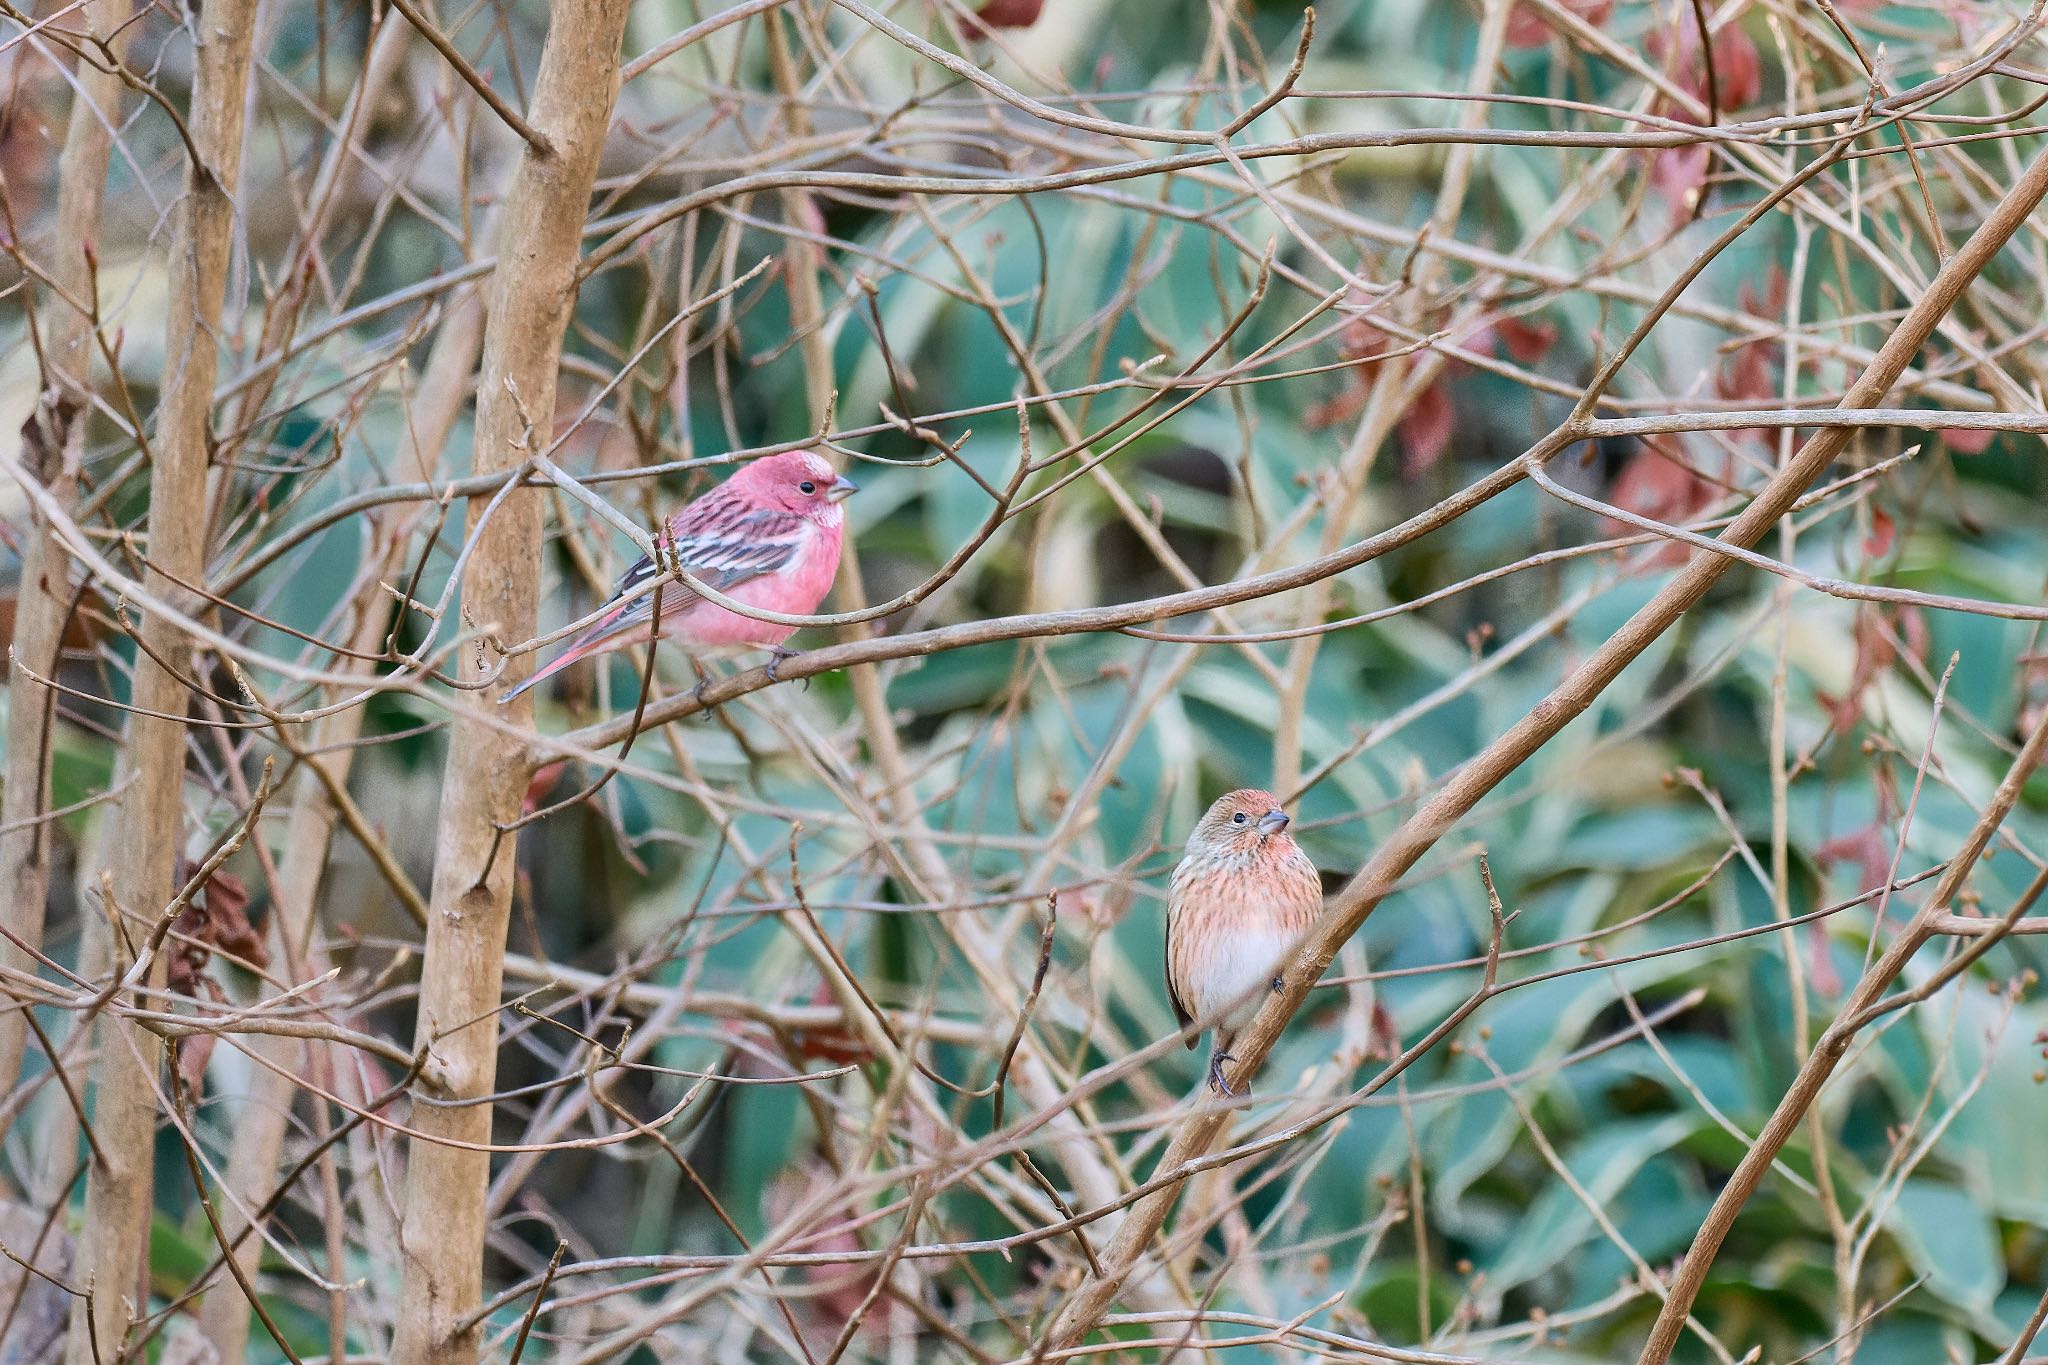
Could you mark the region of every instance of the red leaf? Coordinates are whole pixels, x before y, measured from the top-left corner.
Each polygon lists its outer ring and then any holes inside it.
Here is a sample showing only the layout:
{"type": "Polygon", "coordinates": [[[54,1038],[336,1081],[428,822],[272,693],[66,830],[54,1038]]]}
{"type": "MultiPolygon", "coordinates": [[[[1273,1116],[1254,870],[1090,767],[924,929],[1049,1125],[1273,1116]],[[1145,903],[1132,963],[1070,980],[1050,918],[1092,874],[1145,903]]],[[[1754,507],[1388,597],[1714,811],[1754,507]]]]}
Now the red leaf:
{"type": "Polygon", "coordinates": [[[1376,997],[1372,1005],[1368,1057],[1392,1060],[1399,1057],[1402,1051],[1401,1038],[1397,1022],[1383,1004],[1376,997]]]}
{"type": "MultiPolygon", "coordinates": [[[[1714,485],[1696,473],[1690,466],[1656,442],[1648,442],[1626,463],[1613,483],[1608,500],[1618,508],[1667,524],[1683,524],[1713,502],[1716,491],[1714,485]]],[[[1660,566],[1682,562],[1688,552],[1684,544],[1670,540],[1651,561],[1660,566]]],[[[1640,528],[1610,517],[1603,526],[1608,535],[1621,536],[1635,534],[1640,528]]]]}
{"type": "MultiPolygon", "coordinates": [[[[1715,75],[1719,83],[1719,104],[1724,111],[1750,105],[1760,96],[1762,89],[1762,59],[1756,44],[1740,26],[1730,23],[1722,27],[1712,38],[1712,49],[1715,62],[1715,75]]],[[[1704,94],[1705,84],[1703,69],[1700,89],[1704,94]]]]}
{"type": "MultiPolygon", "coordinates": [[[[1761,339],[1739,345],[1715,377],[1714,386],[1717,396],[1731,401],[1767,403],[1777,397],[1779,390],[1773,371],[1779,355],[1776,342],[1761,339]]],[[[1768,442],[1777,435],[1771,428],[1730,429],[1728,436],[1768,442]]]]}
{"type": "Polygon", "coordinates": [[[1518,317],[1503,317],[1496,322],[1493,328],[1511,359],[1523,364],[1532,364],[1543,359],[1554,344],[1558,335],[1556,325],[1550,322],[1532,323],[1518,317]]]}
{"type": "Polygon", "coordinates": [[[1363,360],[1367,364],[1377,364],[1383,353],[1394,348],[1391,337],[1369,321],[1360,317],[1352,317],[1340,332],[1340,347],[1345,355],[1363,360]]]}
{"type": "Polygon", "coordinates": [[[1808,926],[1811,957],[1810,970],[1812,983],[1817,993],[1824,999],[1836,999],[1842,994],[1843,982],[1834,964],[1825,921],[1808,926]]]}
{"type": "Polygon", "coordinates": [[[1831,712],[1832,725],[1838,733],[1848,733],[1861,714],[1861,698],[1898,657],[1898,649],[1882,615],[1874,608],[1867,607],[1858,611],[1853,633],[1856,650],[1851,677],[1845,694],[1838,698],[1817,694],[1831,712]]]}
{"type": "Polygon", "coordinates": [[[1866,555],[1872,558],[1882,558],[1890,552],[1896,536],[1896,527],[1893,519],[1882,507],[1873,507],[1872,528],[1863,541],[1863,548],[1866,555]]]}
{"type": "Polygon", "coordinates": [[[1618,507],[1641,516],[1667,522],[1677,522],[1689,518],[1713,502],[1714,486],[1660,443],[1647,442],[1623,468],[1611,490],[1609,500],[1618,507]]]}
{"type": "Polygon", "coordinates": [[[1403,449],[1403,473],[1411,480],[1424,474],[1438,462],[1448,447],[1455,425],[1455,410],[1440,378],[1420,393],[1398,426],[1397,433],[1403,449]]]}
{"type": "Polygon", "coordinates": [[[538,809],[568,766],[568,759],[560,759],[543,765],[534,772],[522,801],[521,816],[530,815],[538,809]]]}
{"type": "MultiPolygon", "coordinates": [[[[215,1034],[196,1032],[181,1040],[178,1052],[178,1073],[186,1094],[196,1097],[201,1091],[206,1066],[217,1040],[215,1034]]],[[[217,985],[213,992],[218,994],[217,985]]]]}
{"type": "Polygon", "coordinates": [[[1931,637],[1923,611],[1917,606],[1907,605],[1900,608],[1898,614],[1901,635],[1906,649],[1912,658],[1924,660],[1931,647],[1931,637]]]}
{"type": "MultiPolygon", "coordinates": [[[[1689,10],[1681,13],[1675,23],[1661,23],[1651,29],[1647,42],[1650,53],[1665,63],[1674,82],[1705,107],[1717,105],[1724,114],[1755,101],[1762,89],[1762,60],[1755,43],[1738,23],[1727,23],[1710,35],[1718,99],[1709,98],[1706,64],[1702,57],[1697,20],[1689,10]]],[[[1690,118],[1687,113],[1666,108],[1663,112],[1669,117],[1690,118]]]]}
{"type": "MultiPolygon", "coordinates": [[[[865,1063],[874,1059],[873,1050],[855,1029],[844,1021],[812,1028],[794,1028],[789,1031],[789,1053],[792,1060],[807,1059],[820,1060],[836,1065],[865,1063]]],[[[831,1005],[837,1003],[837,998],[822,980],[809,1001],[814,1005],[831,1005]]]]}
{"type": "Polygon", "coordinates": [[[1777,350],[1776,344],[1768,340],[1756,340],[1738,346],[1715,378],[1716,394],[1725,399],[1746,401],[1769,400],[1777,397],[1778,387],[1772,372],[1777,350]]]}
{"type": "Polygon", "coordinates": [[[1815,861],[1824,871],[1838,864],[1854,861],[1858,866],[1859,888],[1868,889],[1882,885],[1888,873],[1890,860],[1879,823],[1873,822],[1858,829],[1835,837],[1821,844],[1813,853],[1815,861]]]}
{"type": "Polygon", "coordinates": [[[979,30],[979,36],[987,36],[991,30],[1001,28],[1026,28],[1036,23],[1042,14],[1043,0],[986,0],[975,12],[971,28],[979,30]]]}
{"type": "Polygon", "coordinates": [[[1772,263],[1764,292],[1760,295],[1747,280],[1739,286],[1738,295],[1741,308],[1750,315],[1768,320],[1775,320],[1783,314],[1789,291],[1789,277],[1780,265],[1772,263]]]}
{"type": "Polygon", "coordinates": [[[884,1329],[891,1315],[887,1304],[868,1305],[868,1295],[880,1273],[874,1262],[862,1259],[863,1243],[857,1231],[858,1207],[825,1202],[832,1194],[833,1175],[823,1162],[814,1158],[786,1171],[762,1192],[761,1205],[770,1223],[779,1223],[802,1211],[803,1230],[792,1245],[813,1256],[845,1253],[846,1261],[810,1260],[792,1274],[809,1283],[804,1308],[836,1335],[865,1307],[870,1307],[857,1330],[870,1336],[884,1329]]]}
{"type": "Polygon", "coordinates": [[[1362,363],[1351,369],[1345,387],[1329,399],[1312,407],[1303,415],[1303,426],[1309,430],[1323,430],[1356,417],[1363,410],[1370,392],[1370,382],[1367,376],[1368,364],[1362,363]]]}
{"type": "MultiPolygon", "coordinates": [[[[1540,8],[1532,4],[1518,3],[1509,14],[1504,38],[1509,47],[1528,48],[1542,46],[1548,41],[1552,31],[1550,20],[1540,8]]],[[[1605,25],[1614,7],[1613,0],[1562,0],[1561,7],[1575,14],[1592,27],[1599,28],[1605,25]]]]}
{"type": "Polygon", "coordinates": [[[1687,216],[1706,183],[1711,150],[1704,145],[1660,149],[1652,158],[1651,184],[1670,206],[1670,220],[1675,225],[1687,216]]]}
{"type": "Polygon", "coordinates": [[[1943,428],[1938,431],[1938,435],[1950,449],[1960,454],[1975,455],[1984,453],[1998,433],[1989,429],[1957,428],[1943,428]]]}

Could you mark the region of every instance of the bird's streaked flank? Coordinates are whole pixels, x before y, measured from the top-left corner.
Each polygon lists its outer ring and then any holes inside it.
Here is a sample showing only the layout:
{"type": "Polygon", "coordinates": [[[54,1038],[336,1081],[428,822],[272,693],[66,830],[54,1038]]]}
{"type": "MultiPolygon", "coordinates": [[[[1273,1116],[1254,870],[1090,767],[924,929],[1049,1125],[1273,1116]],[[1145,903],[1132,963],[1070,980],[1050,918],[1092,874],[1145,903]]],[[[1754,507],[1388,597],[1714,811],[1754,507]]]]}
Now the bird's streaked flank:
{"type": "MultiPolygon", "coordinates": [[[[813,614],[829,590],[839,567],[844,499],[858,489],[815,451],[790,451],[753,461],[715,489],[690,502],[669,520],[662,541],[663,554],[713,589],[751,606],[792,615],[813,614]]],[[[503,705],[578,660],[651,640],[658,634],[680,644],[692,655],[749,647],[773,650],[776,663],[788,655],[780,646],[797,627],[746,616],[701,597],[679,582],[662,586],[660,622],[653,622],[656,593],[627,596],[663,572],[665,566],[644,555],[620,577],[604,614],[533,675],[499,699],[503,705]]]]}
{"type": "Polygon", "coordinates": [[[1322,883],[1312,863],[1286,830],[1290,819],[1271,792],[1243,788],[1218,798],[1197,824],[1169,883],[1165,963],[1169,996],[1183,1029],[1198,1019],[1212,1026],[1216,1038],[1208,1070],[1208,1084],[1225,1096],[1236,1094],[1223,1072],[1234,1036],[1254,1016],[1266,992],[1283,989],[1281,973],[1322,908],[1322,883]]]}

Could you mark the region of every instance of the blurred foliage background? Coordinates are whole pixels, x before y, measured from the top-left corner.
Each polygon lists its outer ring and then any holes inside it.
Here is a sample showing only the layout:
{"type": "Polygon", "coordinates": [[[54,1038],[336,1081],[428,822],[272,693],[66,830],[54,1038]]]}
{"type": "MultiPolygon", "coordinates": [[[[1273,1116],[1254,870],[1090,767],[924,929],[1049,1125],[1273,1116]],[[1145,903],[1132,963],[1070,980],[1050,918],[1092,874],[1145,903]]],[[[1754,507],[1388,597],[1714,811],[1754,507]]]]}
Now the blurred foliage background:
{"type": "MultiPolygon", "coordinates": [[[[1039,118],[875,28],[850,6],[795,0],[718,28],[625,84],[605,150],[552,435],[556,460],[639,525],[714,483],[728,454],[804,442],[821,430],[860,485],[838,608],[915,589],[978,533],[1023,460],[1022,498],[956,573],[877,629],[890,634],[1151,597],[1299,563],[1431,510],[1553,429],[1662,289],[1864,104],[1876,51],[1884,94],[1930,88],[2036,18],[2013,5],[1340,0],[1320,6],[1299,82],[1234,143],[1289,151],[1166,171],[1149,164],[1191,150],[1039,118]],[[1661,147],[1621,139],[1714,121],[1749,134],[1661,147]],[[1112,166],[1117,176],[1023,192],[1007,182],[1112,166]]],[[[1164,878],[1194,817],[1228,787],[1273,786],[1334,891],[1389,832],[1664,584],[1684,552],[1525,482],[1328,582],[1159,626],[1226,635],[1366,619],[1303,638],[1229,644],[1044,632],[897,659],[771,688],[639,737],[619,779],[521,835],[498,1087],[485,1358],[504,1359],[558,1241],[568,1247],[525,1359],[819,1359],[1014,1359],[1089,1261],[1075,1237],[1030,1234],[1141,1179],[1201,1076],[1173,1031],[1160,973],[1164,878]],[[1034,971],[1049,891],[1058,927],[1006,1108],[986,1094],[1034,971]],[[947,1087],[888,1063],[832,970],[832,952],[947,1087]],[[903,1260],[749,1266],[739,1244],[793,1254],[921,1247],[903,1260]],[[629,1062],[590,1085],[594,1037],[629,1062]]],[[[1248,1337],[1305,1324],[1341,1359],[1370,1341],[1479,1359],[1610,1360],[1632,1356],[1659,1304],[1654,1290],[1842,998],[1962,842],[2046,699],[2038,620],[1844,598],[1738,569],[1445,840],[1361,931],[1262,1072],[1232,1140],[1308,1129],[1190,1187],[1164,1268],[1122,1306],[1204,1305],[1200,1327],[1116,1318],[1099,1342],[1248,1337]],[[1510,916],[1499,996],[1390,1082],[1368,1083],[1476,989],[1490,931],[1480,849],[1510,916]]],[[[439,346],[468,326],[516,141],[416,33],[373,62],[392,12],[321,2],[263,9],[214,416],[219,478],[207,562],[223,631],[297,669],[342,665],[318,647],[380,610],[400,651],[454,639],[443,593],[463,535],[433,491],[468,470],[467,409],[420,449],[439,346]],[[321,171],[351,116],[357,152],[321,171]]],[[[1736,1224],[1678,1359],[2013,1360],[2048,1283],[2048,1018],[2032,992],[2043,939],[2014,935],[1941,992],[1871,1027],[1736,1224]]],[[[2038,44],[1883,127],[1717,253],[1609,386],[1604,418],[1829,405],[2030,153],[2038,44]]],[[[1861,430],[1822,491],[1759,548],[1808,576],[2038,608],[2045,592],[2040,437],[1931,422],[1861,430]]],[[[1062,113],[1172,129],[1217,129],[1282,79],[1303,23],[1294,4],[1191,0],[972,7],[902,0],[893,22],[1062,113]]],[[[429,883],[452,693],[422,679],[368,697],[313,907],[331,1015],[408,1051],[420,932],[405,903],[429,883]]],[[[185,157],[162,106],[123,103],[94,261],[101,337],[76,521],[113,558],[148,510],[138,440],[164,381],[165,243],[185,157]]],[[[379,1357],[402,1289],[389,1239],[400,1138],[369,1122],[270,1216],[255,1285],[293,1353],[379,1357]]],[[[85,588],[52,724],[51,959],[76,968],[97,898],[133,642],[114,599],[85,588]]],[[[24,432],[48,380],[38,349],[71,89],[63,47],[10,11],[0,143],[7,226],[0,431],[24,432]]],[[[253,1205],[274,1177],[230,1164],[262,1071],[226,1032],[182,1129],[161,1127],[144,1356],[205,1349],[187,1290],[234,1295],[181,1151],[253,1205]]],[[[1795,431],[1758,427],[1589,441],[1550,466],[1566,487],[1635,515],[1711,529],[1790,454],[1795,431]]],[[[1897,406],[2039,414],[2044,239],[2030,222],[1919,360],[1897,406]]],[[[2,1150],[19,1208],[76,1224],[82,1146],[34,1043],[2,1150]]],[[[197,727],[186,782],[187,856],[198,862],[244,817],[261,759],[304,765],[274,731],[197,727]]],[[[581,501],[549,490],[543,630],[588,614],[635,551],[581,501]]],[[[516,108],[539,55],[545,6],[442,9],[453,43],[516,108]]],[[[2003,914],[2044,865],[2048,788],[2032,780],[1959,909],[2003,914]]],[[[281,796],[212,887],[269,932],[291,804],[281,796]]],[[[542,689],[538,729],[558,734],[633,707],[637,652],[542,689]]],[[[192,68],[185,20],[151,9],[128,34],[127,63],[180,108],[192,68]]],[[[637,0],[624,49],[645,54],[721,5],[637,0]]],[[[287,1168],[346,1114],[305,1092],[288,1101],[287,1168]]],[[[206,970],[223,1000],[248,1005],[295,981],[216,958],[206,970]]],[[[244,663],[256,692],[294,710],[344,694],[244,663]]],[[[604,771],[587,756],[540,769],[530,804],[568,796],[604,771]]],[[[351,1053],[363,1096],[402,1076],[390,1057],[351,1053]]],[[[1293,1329],[1253,1352],[1295,1359],[1318,1345],[1293,1329]]],[[[1954,937],[1909,966],[1909,988],[1969,941],[1954,937]]],[[[660,694],[696,681],[665,653],[660,694]]],[[[7,705],[45,705],[16,671],[7,705]]],[[[259,1325],[246,1358],[285,1358],[259,1325]]]]}

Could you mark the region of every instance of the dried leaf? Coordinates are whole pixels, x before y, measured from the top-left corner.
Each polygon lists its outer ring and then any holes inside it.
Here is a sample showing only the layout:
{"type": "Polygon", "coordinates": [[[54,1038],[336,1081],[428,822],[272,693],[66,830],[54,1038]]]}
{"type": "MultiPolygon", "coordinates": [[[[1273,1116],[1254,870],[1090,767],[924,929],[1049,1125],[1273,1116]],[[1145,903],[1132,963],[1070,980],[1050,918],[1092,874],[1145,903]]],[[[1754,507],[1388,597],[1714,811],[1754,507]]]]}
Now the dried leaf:
{"type": "Polygon", "coordinates": [[[1042,14],[1044,0],[986,0],[975,12],[971,27],[980,31],[978,36],[986,36],[994,29],[1008,29],[1027,28],[1036,23],[1042,14]]]}
{"type": "Polygon", "coordinates": [[[1705,145],[1661,149],[1652,157],[1651,185],[1670,206],[1670,218],[1675,225],[1690,213],[1698,195],[1704,192],[1711,152],[1705,145]]]}
{"type": "MultiPolygon", "coordinates": [[[[1702,106],[1717,106],[1725,114],[1757,100],[1762,88],[1762,59],[1756,45],[1739,23],[1727,22],[1710,35],[1714,77],[1718,98],[1709,98],[1707,65],[1702,56],[1697,22],[1687,6],[1682,8],[1675,22],[1659,23],[1650,30],[1646,43],[1650,53],[1664,63],[1674,83],[1692,95],[1702,106]]],[[[1666,107],[1662,112],[1668,117],[1690,119],[1688,112],[1666,107]]]]}
{"type": "Polygon", "coordinates": [[[569,760],[560,759],[542,765],[536,770],[530,780],[522,801],[521,816],[531,815],[540,808],[548,795],[567,768],[569,760]]]}
{"type": "MultiPolygon", "coordinates": [[[[1607,499],[1618,508],[1667,524],[1683,524],[1714,502],[1716,488],[1660,442],[1648,442],[1626,463],[1617,477],[1607,499]]],[[[1658,552],[1652,563],[1663,565],[1683,561],[1688,549],[1674,540],[1658,552]]],[[[1639,528],[1611,517],[1604,522],[1607,535],[1634,535],[1639,528]]]]}
{"type": "MultiPolygon", "coordinates": [[[[1519,2],[1510,13],[1506,26],[1505,41],[1509,47],[1526,48],[1542,46],[1549,41],[1552,31],[1551,20],[1539,6],[1519,2]]],[[[1613,0],[1561,0],[1560,7],[1576,15],[1593,28],[1603,28],[1611,16],[1614,6],[1613,0]]]]}
{"type": "Polygon", "coordinates": [[[63,470],[64,448],[71,433],[71,426],[81,412],[78,400],[66,393],[60,393],[51,401],[40,402],[21,425],[20,459],[25,468],[41,482],[48,483],[63,470]]]}
{"type": "Polygon", "coordinates": [[[1449,446],[1456,424],[1455,410],[1441,377],[1419,394],[1396,430],[1403,452],[1403,473],[1410,479],[1418,478],[1438,463],[1449,446]]]}
{"type": "Polygon", "coordinates": [[[1370,392],[1370,382],[1366,373],[1368,362],[1353,367],[1348,373],[1345,386],[1330,398],[1311,407],[1303,416],[1302,421],[1305,428],[1312,431],[1326,429],[1357,417],[1363,410],[1370,392]]]}
{"type": "MultiPolygon", "coordinates": [[[[169,945],[168,986],[173,992],[189,995],[204,993],[211,999],[221,999],[216,985],[203,976],[205,967],[215,951],[227,953],[260,967],[269,965],[269,957],[261,936],[246,917],[250,895],[245,882],[234,874],[218,869],[181,913],[175,925],[176,935],[169,945]]],[[[197,871],[193,865],[181,859],[180,876],[187,879],[197,871]]]]}
{"type": "MultiPolygon", "coordinates": [[[[844,1022],[814,1028],[790,1029],[788,1050],[792,1061],[819,1060],[832,1065],[859,1064],[874,1060],[873,1050],[857,1031],[844,1022]]],[[[822,981],[810,1000],[813,1005],[832,1005],[837,999],[822,981]]]]}
{"type": "Polygon", "coordinates": [[[1824,871],[1848,861],[1856,863],[1859,890],[1881,886],[1889,872],[1890,852],[1885,842],[1882,822],[1873,821],[1866,825],[1828,840],[1813,850],[1814,860],[1824,871]]]}
{"type": "Polygon", "coordinates": [[[1503,317],[1496,322],[1492,329],[1501,342],[1510,358],[1521,364],[1533,364],[1543,359],[1555,343],[1558,334],[1556,324],[1547,321],[1533,324],[1522,318],[1514,317],[1503,317]]]}

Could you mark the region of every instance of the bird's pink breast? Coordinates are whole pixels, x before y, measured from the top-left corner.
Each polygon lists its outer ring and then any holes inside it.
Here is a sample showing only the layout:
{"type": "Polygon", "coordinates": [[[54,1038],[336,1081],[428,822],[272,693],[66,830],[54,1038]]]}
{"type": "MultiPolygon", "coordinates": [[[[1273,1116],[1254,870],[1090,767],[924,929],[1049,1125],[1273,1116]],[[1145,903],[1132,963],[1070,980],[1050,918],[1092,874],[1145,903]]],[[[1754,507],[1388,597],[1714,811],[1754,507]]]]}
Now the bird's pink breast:
{"type": "MultiPolygon", "coordinates": [[[[782,568],[736,585],[727,595],[749,605],[790,614],[815,614],[835,579],[840,555],[841,527],[812,525],[793,559],[782,568]]],[[[700,598],[682,612],[663,611],[664,634],[680,642],[699,647],[777,647],[798,627],[750,618],[700,598]]]]}
{"type": "Polygon", "coordinates": [[[1274,975],[1283,970],[1321,908],[1320,884],[1312,864],[1297,852],[1285,858],[1206,858],[1192,853],[1175,871],[1169,905],[1168,970],[1180,1001],[1195,1017],[1214,1021],[1223,1040],[1241,1028],[1257,1010],[1274,975]]]}

